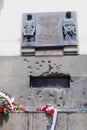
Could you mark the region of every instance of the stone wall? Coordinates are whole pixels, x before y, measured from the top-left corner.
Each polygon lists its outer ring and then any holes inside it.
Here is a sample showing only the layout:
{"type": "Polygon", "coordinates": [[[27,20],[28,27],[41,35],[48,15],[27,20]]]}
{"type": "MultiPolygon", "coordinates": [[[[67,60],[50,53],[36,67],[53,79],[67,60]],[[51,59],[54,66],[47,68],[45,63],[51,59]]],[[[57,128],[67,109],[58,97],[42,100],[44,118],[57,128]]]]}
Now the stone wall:
{"type": "MultiPolygon", "coordinates": [[[[12,114],[8,114],[10,115],[6,117],[0,116],[0,130],[47,130],[47,127],[51,124],[52,120],[52,117],[44,115],[46,114],[44,113],[10,113],[12,114]]],[[[57,122],[56,126],[56,130],[62,130],[60,129],[67,130],[86,130],[87,126],[87,114],[66,114],[62,113],[64,114],[60,114],[59,113],[57,122]]]]}
{"type": "MultiPolygon", "coordinates": [[[[52,118],[48,116],[45,115],[45,113],[35,113],[36,107],[40,107],[47,103],[51,103],[54,107],[59,108],[70,108],[68,109],[75,108],[82,108],[86,109],[87,107],[87,84],[86,86],[87,80],[87,56],[85,55],[79,55],[77,56],[54,56],[32,57],[34,56],[28,57],[0,57],[0,91],[2,90],[7,92],[13,96],[20,104],[22,104],[27,107],[30,112],[31,113],[13,113],[9,114],[9,117],[6,117],[0,116],[0,129],[3,130],[9,129],[10,130],[14,130],[22,129],[20,130],[37,129],[46,129],[47,125],[51,124],[52,120],[52,118]],[[68,88],[61,87],[57,88],[52,87],[40,88],[39,87],[35,88],[31,87],[30,84],[30,79],[31,75],[33,79],[33,77],[59,77],[61,76],[66,78],[67,74],[70,78],[70,87],[68,88]],[[40,125],[41,127],[38,126],[40,125]]],[[[77,114],[72,113],[72,114],[61,113],[58,117],[57,130],[63,129],[66,130],[73,130],[71,129],[78,130],[86,130],[87,124],[86,120],[87,116],[85,113],[77,114]]]]}

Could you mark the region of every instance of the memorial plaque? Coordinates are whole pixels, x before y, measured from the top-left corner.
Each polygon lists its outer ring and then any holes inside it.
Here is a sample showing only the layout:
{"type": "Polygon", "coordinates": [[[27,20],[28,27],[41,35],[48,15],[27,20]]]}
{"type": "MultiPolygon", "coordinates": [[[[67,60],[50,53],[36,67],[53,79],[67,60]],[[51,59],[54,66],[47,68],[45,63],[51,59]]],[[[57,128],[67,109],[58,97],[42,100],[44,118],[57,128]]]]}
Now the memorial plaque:
{"type": "Polygon", "coordinates": [[[23,14],[23,19],[22,36],[22,47],[60,47],[77,45],[77,37],[76,20],[76,13],[74,12],[59,12],[57,13],[39,13],[27,14],[23,14]]]}
{"type": "Polygon", "coordinates": [[[59,14],[53,14],[47,13],[49,14],[38,15],[37,22],[38,25],[37,28],[38,26],[37,31],[37,42],[38,46],[52,46],[59,45],[63,42],[61,41],[62,39],[62,34],[61,19],[61,15],[59,14]]]}

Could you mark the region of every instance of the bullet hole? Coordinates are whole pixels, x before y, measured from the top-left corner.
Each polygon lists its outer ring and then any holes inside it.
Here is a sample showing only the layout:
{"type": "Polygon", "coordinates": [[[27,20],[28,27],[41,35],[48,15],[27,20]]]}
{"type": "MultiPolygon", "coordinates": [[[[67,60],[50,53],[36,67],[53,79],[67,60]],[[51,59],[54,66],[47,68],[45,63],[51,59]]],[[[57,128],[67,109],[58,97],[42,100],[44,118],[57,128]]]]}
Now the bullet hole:
{"type": "Polygon", "coordinates": [[[29,60],[25,59],[24,60],[24,61],[29,62],[29,60]]]}
{"type": "Polygon", "coordinates": [[[28,66],[29,72],[32,73],[32,71],[31,66],[28,66]]]}
{"type": "Polygon", "coordinates": [[[41,98],[39,99],[43,98],[42,91],[40,89],[37,93],[38,98],[41,98]]]}
{"type": "Polygon", "coordinates": [[[29,69],[31,69],[31,66],[28,66],[29,69]]]}
{"type": "Polygon", "coordinates": [[[44,96],[39,95],[39,98],[42,98],[44,96]]]}
{"type": "Polygon", "coordinates": [[[41,67],[42,67],[42,65],[38,65],[41,67]]]}
{"type": "Polygon", "coordinates": [[[49,70],[50,72],[53,68],[53,66],[51,65],[49,65],[49,70]]]}
{"type": "Polygon", "coordinates": [[[37,64],[39,64],[38,60],[36,63],[37,64]]]}
{"type": "Polygon", "coordinates": [[[32,98],[28,97],[28,101],[29,100],[32,98]]]}
{"type": "Polygon", "coordinates": [[[57,104],[58,107],[60,107],[60,104],[57,104]]]}
{"type": "Polygon", "coordinates": [[[37,95],[39,95],[41,91],[40,89],[37,93],[37,95]]]}
{"type": "Polygon", "coordinates": [[[49,63],[51,63],[50,59],[48,62],[49,63]]]}
{"type": "Polygon", "coordinates": [[[61,100],[64,98],[62,97],[58,98],[61,100]]]}
{"type": "Polygon", "coordinates": [[[55,95],[49,92],[49,96],[51,97],[55,97],[55,95]]]}
{"type": "Polygon", "coordinates": [[[43,61],[42,59],[42,63],[45,63],[44,59],[43,61]]]}

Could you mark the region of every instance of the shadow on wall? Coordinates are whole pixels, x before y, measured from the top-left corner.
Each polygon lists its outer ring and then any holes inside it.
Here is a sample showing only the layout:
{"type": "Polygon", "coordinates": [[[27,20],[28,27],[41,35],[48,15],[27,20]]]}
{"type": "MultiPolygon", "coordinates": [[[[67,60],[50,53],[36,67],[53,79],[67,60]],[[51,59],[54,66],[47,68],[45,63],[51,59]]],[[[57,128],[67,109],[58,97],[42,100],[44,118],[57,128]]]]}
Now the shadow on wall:
{"type": "Polygon", "coordinates": [[[0,13],[2,8],[3,8],[4,4],[4,0],[0,0],[0,13]]]}
{"type": "Polygon", "coordinates": [[[0,127],[1,127],[5,124],[3,123],[7,123],[9,118],[9,115],[0,115],[0,127]]]}

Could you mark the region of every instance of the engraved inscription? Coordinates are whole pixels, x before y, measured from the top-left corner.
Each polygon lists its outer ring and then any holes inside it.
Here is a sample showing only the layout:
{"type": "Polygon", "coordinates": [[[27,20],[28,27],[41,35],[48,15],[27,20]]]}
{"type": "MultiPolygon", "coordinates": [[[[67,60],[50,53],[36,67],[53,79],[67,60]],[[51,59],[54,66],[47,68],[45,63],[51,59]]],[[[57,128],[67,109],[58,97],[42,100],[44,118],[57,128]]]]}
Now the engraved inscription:
{"type": "Polygon", "coordinates": [[[39,16],[38,19],[38,25],[39,23],[40,30],[38,34],[38,38],[36,39],[38,39],[38,43],[40,44],[44,44],[48,43],[53,44],[58,44],[60,41],[60,35],[58,31],[58,27],[60,20],[59,15],[46,15],[42,16],[39,16]]]}

